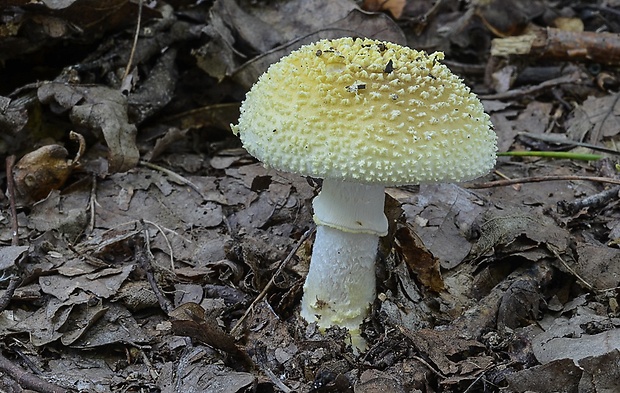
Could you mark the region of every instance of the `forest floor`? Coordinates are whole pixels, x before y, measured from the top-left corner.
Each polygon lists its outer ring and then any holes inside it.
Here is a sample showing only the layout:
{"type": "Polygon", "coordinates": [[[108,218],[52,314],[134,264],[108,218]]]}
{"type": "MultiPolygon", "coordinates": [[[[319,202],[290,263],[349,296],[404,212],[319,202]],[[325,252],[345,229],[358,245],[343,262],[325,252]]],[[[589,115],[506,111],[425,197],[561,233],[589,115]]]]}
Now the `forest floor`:
{"type": "Polygon", "coordinates": [[[620,392],[620,183],[617,142],[620,131],[620,1],[456,1],[243,0],[144,2],[120,0],[6,0],[0,1],[0,146],[1,161],[0,230],[0,392],[323,392],[620,392]],[[245,151],[230,130],[246,92],[269,65],[305,43],[343,36],[369,37],[447,54],[445,64],[478,94],[495,127],[500,152],[543,152],[557,156],[501,156],[491,174],[471,182],[387,188],[386,214],[395,223],[380,244],[376,301],[362,329],[369,348],[359,355],[346,345],[346,330],[334,328],[322,334],[299,317],[299,306],[313,239],[311,200],[320,190],[320,181],[266,169],[245,151]]]}

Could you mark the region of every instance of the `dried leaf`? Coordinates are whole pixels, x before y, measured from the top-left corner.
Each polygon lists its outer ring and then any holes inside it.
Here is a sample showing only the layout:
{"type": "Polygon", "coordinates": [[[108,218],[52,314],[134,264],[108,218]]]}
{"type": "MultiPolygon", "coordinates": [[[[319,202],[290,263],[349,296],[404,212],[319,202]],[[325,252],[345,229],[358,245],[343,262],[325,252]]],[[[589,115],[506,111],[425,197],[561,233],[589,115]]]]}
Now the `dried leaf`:
{"type": "Polygon", "coordinates": [[[410,270],[415,273],[420,283],[429,289],[435,292],[439,292],[443,290],[445,286],[440,271],[440,264],[438,259],[434,257],[424,245],[422,241],[415,233],[410,226],[403,226],[396,231],[396,249],[403,258],[410,270]]]}
{"type": "Polygon", "coordinates": [[[99,317],[93,325],[83,333],[76,341],[72,343],[71,347],[84,349],[99,347],[112,344],[128,344],[138,346],[142,343],[146,343],[151,339],[137,322],[132,314],[124,307],[117,303],[111,303],[105,306],[108,308],[104,315],[99,317]]]}
{"type": "Polygon", "coordinates": [[[363,10],[371,12],[386,11],[390,13],[394,19],[400,19],[401,16],[406,5],[406,0],[364,0],[361,6],[363,10]]]}
{"type": "Polygon", "coordinates": [[[604,137],[616,136],[620,129],[620,93],[597,97],[590,96],[584,103],[573,110],[573,117],[567,121],[567,133],[571,139],[579,141],[584,141],[589,133],[588,142],[594,144],[600,143],[604,137]]]}
{"type": "Polygon", "coordinates": [[[620,250],[602,244],[586,243],[579,240],[576,247],[578,259],[574,263],[568,262],[573,270],[573,274],[575,273],[589,285],[598,290],[604,290],[616,287],[620,281],[620,250]]]}
{"type": "Polygon", "coordinates": [[[333,39],[345,36],[356,36],[388,41],[404,45],[407,44],[402,32],[392,19],[383,14],[372,14],[354,9],[344,18],[315,31],[310,32],[259,56],[246,63],[240,68],[230,74],[235,81],[243,86],[248,88],[254,84],[260,75],[266,71],[269,66],[303,45],[322,39],[333,39]]]}
{"type": "Polygon", "coordinates": [[[570,360],[565,359],[556,361],[540,366],[536,366],[510,374],[506,376],[509,386],[512,391],[523,392],[576,392],[575,387],[579,385],[579,381],[583,371],[570,360]]]}
{"type": "Polygon", "coordinates": [[[408,333],[407,337],[413,341],[415,346],[424,356],[428,356],[444,375],[452,375],[460,372],[460,368],[459,363],[465,363],[469,360],[463,360],[459,362],[460,358],[466,359],[476,353],[483,351],[486,347],[477,341],[462,338],[462,332],[452,329],[437,331],[430,329],[422,329],[414,333],[408,333]]]}
{"type": "Polygon", "coordinates": [[[102,132],[109,150],[108,159],[110,173],[123,172],[137,166],[139,155],[135,140],[137,131],[136,127],[128,122],[127,105],[127,99],[117,90],[105,87],[92,87],[84,89],[85,95],[84,102],[73,107],[70,114],[71,119],[76,126],[87,127],[97,132],[102,132]]]}
{"type": "Polygon", "coordinates": [[[59,145],[47,145],[25,155],[16,163],[13,171],[13,175],[15,180],[16,196],[21,203],[28,204],[38,201],[46,197],[51,191],[60,189],[64,184],[73,170],[75,164],[72,160],[67,159],[68,153],[66,149],[59,145]]]}
{"type": "Polygon", "coordinates": [[[253,363],[248,355],[237,346],[233,337],[227,333],[220,327],[212,316],[207,316],[204,309],[198,304],[189,302],[178,307],[171,312],[170,316],[176,319],[172,321],[172,327],[174,334],[182,336],[187,336],[234,356],[249,365],[253,363]]]}
{"type": "Polygon", "coordinates": [[[139,155],[135,141],[137,130],[134,124],[129,124],[127,110],[127,99],[119,90],[101,86],[94,86],[90,87],[77,85],[69,85],[58,83],[46,83],[41,86],[37,92],[40,101],[55,106],[59,110],[70,110],[70,117],[75,126],[89,129],[101,135],[105,140],[109,150],[108,157],[108,170],[112,173],[125,171],[132,168],[138,163],[139,155]]]}
{"type": "Polygon", "coordinates": [[[187,355],[182,357],[178,361],[165,363],[161,370],[157,385],[161,389],[161,393],[196,392],[223,393],[239,393],[255,391],[257,381],[256,377],[249,373],[243,372],[239,372],[225,366],[216,364],[205,364],[204,358],[207,356],[205,348],[198,347],[188,351],[187,355]]]}
{"type": "Polygon", "coordinates": [[[594,315],[588,312],[583,313],[570,319],[559,318],[544,332],[536,336],[532,341],[533,350],[537,360],[543,364],[563,359],[570,359],[577,363],[582,359],[592,356],[601,356],[620,349],[620,328],[614,328],[595,334],[588,334],[585,329],[595,323],[610,324],[607,318],[594,315]]]}
{"type": "MultiPolygon", "coordinates": [[[[28,121],[28,111],[22,101],[0,96],[0,129],[6,130],[10,133],[14,134],[22,130],[28,121]]],[[[8,138],[4,131],[0,136],[2,138],[8,138]]],[[[0,38],[2,35],[0,32],[0,38]]]]}
{"type": "Polygon", "coordinates": [[[73,292],[77,289],[88,291],[102,298],[108,298],[116,294],[116,293],[132,271],[135,266],[130,264],[120,268],[104,269],[95,275],[84,275],[73,277],[66,277],[58,275],[40,277],[39,282],[44,293],[50,294],[61,300],[65,300],[69,299],[73,292]]]}
{"type": "Polygon", "coordinates": [[[7,246],[3,247],[0,247],[0,272],[10,268],[14,266],[18,259],[19,259],[28,251],[29,247],[27,246],[7,246]]]}

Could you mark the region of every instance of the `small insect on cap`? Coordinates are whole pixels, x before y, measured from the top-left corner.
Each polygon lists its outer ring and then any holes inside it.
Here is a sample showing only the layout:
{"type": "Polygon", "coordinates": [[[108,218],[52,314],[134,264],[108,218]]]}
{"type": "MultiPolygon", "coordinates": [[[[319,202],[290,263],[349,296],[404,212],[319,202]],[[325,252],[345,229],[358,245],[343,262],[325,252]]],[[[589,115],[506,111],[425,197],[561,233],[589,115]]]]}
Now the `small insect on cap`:
{"type": "Polygon", "coordinates": [[[370,184],[400,185],[427,182],[470,180],[487,173],[495,164],[497,138],[479,100],[461,80],[439,61],[443,59],[443,53],[436,52],[431,55],[392,43],[346,37],[332,40],[323,40],[300,48],[271,66],[251,89],[241,107],[241,114],[238,126],[232,126],[234,132],[239,135],[248,152],[270,167],[307,176],[370,184]]]}

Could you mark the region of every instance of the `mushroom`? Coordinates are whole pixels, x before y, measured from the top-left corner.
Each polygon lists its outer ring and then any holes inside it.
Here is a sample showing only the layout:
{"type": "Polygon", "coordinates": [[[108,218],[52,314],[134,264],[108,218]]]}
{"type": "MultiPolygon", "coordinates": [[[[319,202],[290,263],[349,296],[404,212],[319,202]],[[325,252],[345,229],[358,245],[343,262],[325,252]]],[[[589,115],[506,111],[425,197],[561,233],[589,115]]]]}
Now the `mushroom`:
{"type": "Polygon", "coordinates": [[[335,325],[349,329],[354,347],[363,350],[365,342],[360,335],[360,325],[368,313],[375,296],[375,266],[379,237],[387,234],[388,222],[384,212],[385,186],[470,180],[489,172],[496,160],[496,135],[481,103],[465,84],[442,63],[443,53],[428,54],[388,42],[347,37],[330,40],[323,40],[304,46],[270,66],[248,93],[242,106],[238,125],[232,127],[248,152],[266,165],[275,169],[323,179],[322,189],[312,203],[317,230],[301,306],[301,315],[307,322],[315,322],[322,329],[335,325]]]}

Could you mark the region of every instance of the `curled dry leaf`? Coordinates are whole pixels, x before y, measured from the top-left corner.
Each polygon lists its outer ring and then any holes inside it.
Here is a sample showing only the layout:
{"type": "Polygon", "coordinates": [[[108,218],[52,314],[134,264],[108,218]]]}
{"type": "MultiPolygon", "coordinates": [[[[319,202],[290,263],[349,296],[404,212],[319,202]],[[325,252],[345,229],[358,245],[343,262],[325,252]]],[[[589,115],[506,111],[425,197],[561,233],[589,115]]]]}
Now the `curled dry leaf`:
{"type": "Polygon", "coordinates": [[[401,254],[409,269],[416,274],[421,283],[432,291],[439,292],[445,288],[440,269],[440,263],[424,245],[422,241],[409,226],[403,226],[396,231],[396,250],[401,254]]]}
{"type": "Polygon", "coordinates": [[[173,319],[172,326],[175,335],[187,336],[192,338],[235,357],[246,364],[251,365],[252,361],[247,354],[236,345],[233,337],[219,326],[213,317],[206,314],[205,310],[201,306],[196,303],[188,302],[173,310],[170,315],[173,319]]]}
{"type": "Polygon", "coordinates": [[[137,130],[135,125],[129,123],[127,109],[127,99],[118,90],[101,86],[75,86],[58,83],[46,83],[37,90],[38,99],[43,103],[48,104],[57,111],[70,110],[69,114],[74,126],[91,130],[96,134],[101,135],[105,141],[109,150],[108,157],[108,172],[113,173],[126,171],[136,166],[139,159],[139,154],[135,141],[137,130]]]}
{"type": "Polygon", "coordinates": [[[389,12],[394,19],[400,19],[403,13],[403,11],[406,5],[406,0],[364,0],[364,1],[361,7],[366,11],[373,12],[384,11],[389,12]]]}
{"type": "Polygon", "coordinates": [[[26,204],[33,203],[47,197],[50,191],[60,189],[64,184],[79,161],[85,150],[85,140],[83,136],[71,130],[69,137],[80,144],[78,150],[74,159],[67,159],[68,153],[64,147],[55,144],[44,146],[23,156],[14,167],[13,172],[16,190],[16,197],[19,203],[26,204]]]}
{"type": "Polygon", "coordinates": [[[51,190],[60,189],[65,183],[75,166],[75,162],[71,159],[67,159],[68,153],[64,147],[55,144],[44,146],[23,156],[14,167],[13,174],[15,182],[16,194],[19,203],[28,204],[38,201],[46,197],[51,190]]]}

